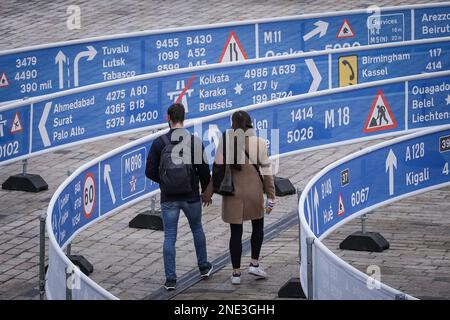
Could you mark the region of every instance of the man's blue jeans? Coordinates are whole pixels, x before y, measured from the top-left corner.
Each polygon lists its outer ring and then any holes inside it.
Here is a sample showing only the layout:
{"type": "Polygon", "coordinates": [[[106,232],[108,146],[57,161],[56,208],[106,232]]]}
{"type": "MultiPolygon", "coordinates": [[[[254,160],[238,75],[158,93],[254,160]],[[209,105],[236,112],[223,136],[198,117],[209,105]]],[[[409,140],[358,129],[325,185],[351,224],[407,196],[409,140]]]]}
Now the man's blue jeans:
{"type": "Polygon", "coordinates": [[[175,245],[177,236],[178,222],[181,209],[187,218],[193,235],[198,265],[199,269],[209,268],[211,265],[207,260],[206,240],[201,221],[202,211],[201,203],[200,201],[192,203],[184,201],[170,201],[161,203],[161,209],[165,235],[163,249],[164,263],[166,279],[177,280],[175,259],[176,255],[176,250],[175,245]]]}

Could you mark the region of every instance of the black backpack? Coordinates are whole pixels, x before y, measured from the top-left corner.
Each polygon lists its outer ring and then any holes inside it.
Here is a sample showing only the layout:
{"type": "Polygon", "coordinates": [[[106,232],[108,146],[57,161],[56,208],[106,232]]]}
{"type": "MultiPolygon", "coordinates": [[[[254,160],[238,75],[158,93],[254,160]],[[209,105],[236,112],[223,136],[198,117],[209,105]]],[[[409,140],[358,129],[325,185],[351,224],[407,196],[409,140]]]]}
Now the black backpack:
{"type": "MultiPolygon", "coordinates": [[[[192,192],[192,185],[191,183],[194,170],[192,163],[185,164],[183,161],[183,156],[182,152],[172,152],[176,144],[172,144],[167,135],[163,135],[162,138],[164,145],[162,151],[159,165],[160,185],[161,192],[167,195],[177,195],[186,194],[192,192]]],[[[191,140],[186,137],[179,143],[186,144],[186,139],[189,144],[191,140]]],[[[183,147],[191,149],[191,145],[183,147]]],[[[191,157],[189,157],[189,161],[191,162],[191,157]]]]}

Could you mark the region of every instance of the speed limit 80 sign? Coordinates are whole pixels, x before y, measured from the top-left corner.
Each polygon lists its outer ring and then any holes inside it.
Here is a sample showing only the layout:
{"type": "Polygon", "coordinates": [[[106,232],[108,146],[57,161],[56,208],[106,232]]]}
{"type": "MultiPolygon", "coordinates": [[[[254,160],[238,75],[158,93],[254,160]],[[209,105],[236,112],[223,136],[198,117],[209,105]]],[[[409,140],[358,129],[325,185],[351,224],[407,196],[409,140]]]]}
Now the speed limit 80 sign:
{"type": "Polygon", "coordinates": [[[84,214],[87,219],[90,219],[95,207],[96,193],[95,181],[94,176],[92,173],[87,173],[84,180],[83,192],[82,196],[83,204],[83,210],[84,214]]]}

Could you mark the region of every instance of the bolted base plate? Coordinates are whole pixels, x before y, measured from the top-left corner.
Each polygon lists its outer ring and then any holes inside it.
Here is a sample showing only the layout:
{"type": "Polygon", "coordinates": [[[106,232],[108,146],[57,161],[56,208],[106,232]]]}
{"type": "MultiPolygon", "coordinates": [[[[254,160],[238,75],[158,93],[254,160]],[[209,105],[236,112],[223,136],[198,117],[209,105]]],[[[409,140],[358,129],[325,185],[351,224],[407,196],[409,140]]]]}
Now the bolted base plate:
{"type": "Polygon", "coordinates": [[[88,276],[94,271],[94,267],[93,266],[87,259],[80,255],[68,255],[68,257],[71,261],[74,264],[78,267],[80,268],[81,272],[88,276]]]}
{"type": "Polygon", "coordinates": [[[274,178],[274,182],[275,186],[276,196],[280,197],[295,194],[297,193],[297,191],[293,184],[291,183],[289,179],[284,178],[275,176],[274,178]]]}
{"type": "Polygon", "coordinates": [[[301,286],[300,279],[298,278],[292,278],[286,282],[280,289],[278,292],[278,297],[281,298],[297,298],[306,299],[306,296],[303,291],[301,286]]]}
{"type": "Polygon", "coordinates": [[[372,232],[367,232],[363,233],[359,231],[348,236],[345,240],[341,242],[339,248],[345,250],[365,251],[374,252],[381,252],[389,248],[389,243],[380,233],[372,232]]]}
{"type": "Polygon", "coordinates": [[[18,175],[10,176],[2,185],[2,189],[6,190],[23,191],[36,193],[41,191],[48,190],[48,185],[45,181],[40,175],[32,174],[16,174],[18,175]]]}
{"type": "Polygon", "coordinates": [[[145,212],[139,214],[129,222],[129,228],[145,229],[164,231],[163,225],[163,223],[160,211],[154,211],[152,214],[149,210],[145,212]]]}

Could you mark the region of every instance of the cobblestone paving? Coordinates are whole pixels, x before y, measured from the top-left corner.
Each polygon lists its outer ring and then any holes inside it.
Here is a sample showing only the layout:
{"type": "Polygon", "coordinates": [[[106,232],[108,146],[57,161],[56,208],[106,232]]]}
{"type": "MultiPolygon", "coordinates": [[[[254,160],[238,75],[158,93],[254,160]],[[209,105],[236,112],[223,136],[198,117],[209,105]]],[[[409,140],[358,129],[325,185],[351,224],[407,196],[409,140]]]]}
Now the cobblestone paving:
{"type": "MultiPolygon", "coordinates": [[[[390,243],[390,249],[380,253],[374,253],[339,250],[339,243],[350,234],[360,229],[360,221],[357,219],[341,227],[324,241],[325,245],[340,257],[361,271],[366,273],[369,266],[379,266],[381,273],[381,282],[421,299],[450,299],[450,238],[448,230],[450,226],[449,207],[447,200],[450,193],[450,187],[410,198],[374,211],[367,223],[367,231],[380,232],[390,243]]],[[[244,272],[241,286],[234,286],[230,283],[231,265],[224,268],[207,281],[203,281],[175,297],[177,299],[278,299],[277,294],[282,285],[292,277],[298,277],[298,262],[296,253],[298,249],[298,230],[297,225],[281,233],[279,237],[263,245],[262,262],[269,275],[267,280],[253,280],[244,272]]],[[[249,255],[242,261],[249,261],[249,255]]]]}
{"type": "MultiPolygon", "coordinates": [[[[298,14],[312,12],[337,10],[336,1],[321,1],[310,3],[303,1],[226,1],[151,1],[141,2],[117,0],[109,1],[77,1],[82,9],[82,30],[70,31],[65,28],[66,6],[73,3],[62,1],[6,1],[0,2],[0,27],[2,31],[0,50],[58,41],[142,30],[298,14]]],[[[382,254],[343,252],[336,249],[341,239],[358,228],[357,222],[350,223],[328,238],[327,244],[347,261],[364,271],[370,263],[382,266],[382,280],[411,294],[422,297],[450,297],[449,260],[450,239],[448,231],[447,199],[450,190],[442,189],[387,207],[370,217],[368,226],[370,230],[379,231],[391,242],[391,249],[382,254]]],[[[46,210],[51,196],[68,173],[94,157],[143,135],[142,133],[84,145],[30,159],[29,172],[41,174],[49,184],[49,191],[33,194],[0,190],[0,299],[36,299],[38,278],[38,216],[46,210]]],[[[163,280],[162,259],[162,232],[128,229],[128,222],[139,212],[146,210],[148,203],[143,202],[105,220],[81,233],[73,242],[72,253],[82,254],[94,264],[93,279],[122,299],[141,299],[160,287],[163,280]]],[[[255,283],[244,277],[244,284],[237,289],[228,286],[229,267],[224,268],[210,280],[199,283],[178,298],[274,298],[279,287],[297,272],[298,228],[291,228],[263,246],[263,260],[271,276],[268,280],[255,283]]],[[[313,175],[329,163],[374,142],[288,157],[282,160],[280,175],[291,179],[301,189],[313,175]]],[[[207,235],[209,255],[212,259],[226,250],[228,241],[228,228],[220,219],[220,201],[216,199],[214,205],[204,212],[204,225],[207,235]]],[[[177,264],[179,277],[195,266],[194,249],[186,218],[181,218],[177,249],[177,264]]],[[[295,208],[297,196],[290,196],[279,200],[276,210],[267,219],[267,224],[273,223],[295,208]]],[[[338,10],[364,8],[373,3],[368,1],[339,1],[338,10]]],[[[20,163],[0,167],[0,181],[4,181],[9,175],[20,172],[20,163]]],[[[377,5],[406,5],[405,1],[377,1],[377,5]]],[[[249,226],[246,224],[244,237],[249,237],[249,226]]]]}

